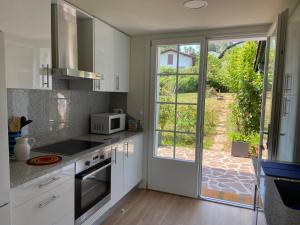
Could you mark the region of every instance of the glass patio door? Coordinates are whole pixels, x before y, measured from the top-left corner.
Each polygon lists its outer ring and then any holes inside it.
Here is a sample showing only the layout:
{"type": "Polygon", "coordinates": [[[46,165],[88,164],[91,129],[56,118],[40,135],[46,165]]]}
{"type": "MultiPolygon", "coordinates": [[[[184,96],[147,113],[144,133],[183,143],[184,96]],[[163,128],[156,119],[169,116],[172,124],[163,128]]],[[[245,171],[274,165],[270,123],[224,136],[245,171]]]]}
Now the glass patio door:
{"type": "Polygon", "coordinates": [[[200,135],[201,127],[200,123],[201,115],[200,98],[201,86],[203,78],[201,69],[203,64],[203,55],[202,40],[184,39],[186,40],[174,40],[154,41],[152,44],[151,95],[151,129],[152,151],[149,157],[149,180],[148,187],[150,189],[192,197],[197,197],[199,188],[199,163],[200,135]]]}

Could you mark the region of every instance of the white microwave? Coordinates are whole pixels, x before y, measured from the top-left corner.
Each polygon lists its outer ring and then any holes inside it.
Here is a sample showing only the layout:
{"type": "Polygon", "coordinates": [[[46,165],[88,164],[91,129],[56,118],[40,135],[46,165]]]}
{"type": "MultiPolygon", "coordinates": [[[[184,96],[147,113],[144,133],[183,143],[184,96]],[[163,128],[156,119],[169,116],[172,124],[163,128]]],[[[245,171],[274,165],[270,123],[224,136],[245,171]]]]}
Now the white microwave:
{"type": "Polygon", "coordinates": [[[101,114],[93,114],[91,117],[91,133],[98,134],[110,134],[124,130],[125,130],[125,126],[126,114],[112,113],[103,113],[101,114]]]}

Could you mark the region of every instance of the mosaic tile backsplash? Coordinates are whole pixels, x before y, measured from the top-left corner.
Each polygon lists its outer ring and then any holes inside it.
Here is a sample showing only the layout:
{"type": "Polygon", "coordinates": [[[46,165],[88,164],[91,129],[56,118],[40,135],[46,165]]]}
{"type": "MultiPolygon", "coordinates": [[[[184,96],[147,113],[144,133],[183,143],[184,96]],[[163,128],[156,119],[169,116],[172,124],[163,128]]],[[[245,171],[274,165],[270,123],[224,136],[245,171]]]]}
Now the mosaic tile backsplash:
{"type": "Polygon", "coordinates": [[[115,94],[98,92],[92,92],[63,90],[55,90],[51,91],[37,90],[13,89],[8,89],[8,114],[9,118],[13,116],[25,116],[29,119],[33,119],[33,123],[22,129],[22,134],[25,135],[36,138],[36,147],[56,142],[62,140],[82,135],[88,133],[90,124],[90,115],[94,113],[99,113],[111,111],[113,106],[126,109],[126,94],[115,94]],[[114,99],[116,95],[121,97],[116,99],[124,99],[116,104],[116,101],[112,104],[111,99],[114,99]]]}

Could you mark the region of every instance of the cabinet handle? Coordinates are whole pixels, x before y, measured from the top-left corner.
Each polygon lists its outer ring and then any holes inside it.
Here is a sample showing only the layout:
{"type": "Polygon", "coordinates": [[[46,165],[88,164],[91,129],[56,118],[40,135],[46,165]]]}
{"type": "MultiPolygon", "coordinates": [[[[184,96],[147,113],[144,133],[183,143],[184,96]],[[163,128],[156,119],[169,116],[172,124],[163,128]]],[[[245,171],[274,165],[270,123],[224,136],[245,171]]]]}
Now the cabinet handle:
{"type": "Polygon", "coordinates": [[[100,92],[101,88],[101,82],[102,81],[98,80],[98,89],[100,92]]]}
{"type": "Polygon", "coordinates": [[[129,155],[128,152],[128,146],[129,144],[128,143],[124,143],[124,144],[126,147],[126,155],[127,159],[129,155]]]}
{"type": "Polygon", "coordinates": [[[44,79],[44,74],[45,68],[43,64],[42,65],[42,72],[41,70],[42,74],[42,87],[44,87],[44,82],[45,84],[44,79]]]}
{"type": "Polygon", "coordinates": [[[42,188],[51,184],[60,179],[60,177],[53,177],[48,180],[38,185],[39,188],[42,188]]]}
{"type": "Polygon", "coordinates": [[[54,195],[50,197],[39,203],[38,206],[40,208],[42,208],[46,206],[60,197],[59,195],[54,195]]]}
{"type": "Polygon", "coordinates": [[[49,64],[47,64],[47,71],[46,75],[47,77],[46,76],[47,80],[47,86],[49,89],[49,64]]]}
{"type": "Polygon", "coordinates": [[[116,90],[119,90],[119,76],[116,76],[116,90]]]}
{"type": "Polygon", "coordinates": [[[115,152],[115,164],[117,164],[117,148],[116,146],[114,150],[115,152]]]}

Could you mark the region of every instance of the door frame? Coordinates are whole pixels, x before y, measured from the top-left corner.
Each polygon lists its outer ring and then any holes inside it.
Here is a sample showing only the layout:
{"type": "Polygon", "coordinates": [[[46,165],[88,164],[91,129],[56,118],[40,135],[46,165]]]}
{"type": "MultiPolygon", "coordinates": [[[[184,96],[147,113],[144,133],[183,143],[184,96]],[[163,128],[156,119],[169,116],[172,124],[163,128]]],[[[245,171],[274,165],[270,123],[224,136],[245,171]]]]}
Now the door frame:
{"type": "Polygon", "coordinates": [[[151,41],[151,51],[150,56],[151,60],[150,75],[150,88],[149,121],[151,121],[149,124],[149,146],[150,148],[148,152],[148,188],[186,196],[195,198],[199,198],[199,187],[201,178],[200,177],[201,173],[200,172],[201,167],[200,162],[202,162],[201,150],[202,148],[202,138],[203,131],[202,127],[204,115],[203,116],[204,110],[202,106],[205,99],[204,92],[205,94],[205,87],[205,83],[206,53],[207,49],[206,44],[206,40],[203,36],[196,37],[180,38],[172,39],[174,38],[166,39],[157,39],[151,41]],[[198,89],[197,114],[197,119],[195,157],[195,162],[175,159],[160,158],[154,156],[155,144],[155,109],[156,105],[155,101],[156,95],[156,51],[158,45],[186,44],[190,44],[193,43],[200,43],[200,53],[198,89]],[[187,192],[175,190],[168,190],[153,184],[151,179],[152,175],[152,162],[154,161],[164,163],[169,166],[171,166],[190,167],[195,171],[195,190],[187,192]]]}

